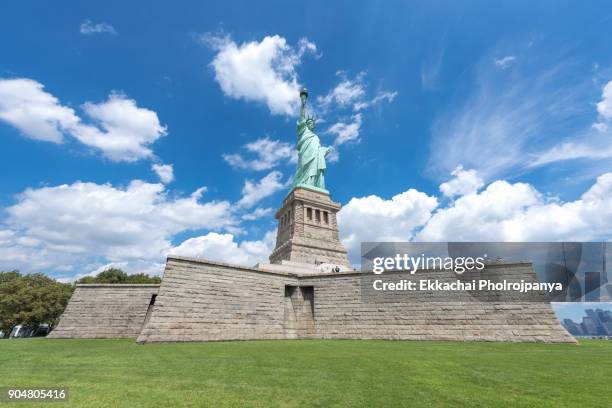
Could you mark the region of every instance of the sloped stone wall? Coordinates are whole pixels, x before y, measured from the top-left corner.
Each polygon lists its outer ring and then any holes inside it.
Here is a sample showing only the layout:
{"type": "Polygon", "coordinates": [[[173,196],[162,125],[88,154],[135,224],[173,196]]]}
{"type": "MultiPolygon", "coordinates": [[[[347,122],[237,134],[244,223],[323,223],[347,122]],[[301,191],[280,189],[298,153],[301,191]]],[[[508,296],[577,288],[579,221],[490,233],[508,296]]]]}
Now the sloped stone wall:
{"type": "Polygon", "coordinates": [[[138,342],[205,341],[214,340],[281,339],[286,338],[285,321],[285,285],[297,285],[297,278],[289,274],[265,272],[252,268],[186,258],[169,257],[160,290],[148,321],[138,338],[138,342]]]}
{"type": "MultiPolygon", "coordinates": [[[[163,281],[150,317],[138,339],[139,342],[194,341],[303,338],[426,340],[460,340],[552,342],[576,342],[558,322],[550,305],[544,302],[506,302],[484,301],[468,295],[463,301],[444,302],[438,293],[413,293],[414,300],[398,302],[368,302],[363,300],[361,275],[357,272],[303,276],[290,273],[271,272],[221,263],[169,256],[163,281]],[[306,293],[312,305],[312,314],[306,312],[300,293],[306,293]],[[296,292],[295,288],[313,288],[305,291],[296,292]]],[[[496,273],[505,272],[516,277],[535,278],[534,272],[529,264],[496,265],[496,273]]]]}
{"type": "MultiPolygon", "coordinates": [[[[362,298],[364,286],[358,274],[347,273],[342,275],[324,275],[300,278],[300,284],[314,286],[314,298],[315,334],[303,338],[429,340],[528,342],[550,342],[575,343],[575,339],[563,328],[555,315],[550,303],[532,298],[528,301],[490,301],[468,293],[454,295],[451,302],[448,294],[441,292],[416,292],[382,293],[376,298],[362,298]],[[398,296],[403,296],[402,302],[398,302],[398,296]]],[[[533,280],[535,276],[530,264],[508,264],[489,267],[488,275],[512,277],[517,280],[533,280]]],[[[446,271],[427,271],[428,278],[439,279],[450,279],[446,271]]]]}
{"type": "Polygon", "coordinates": [[[152,296],[157,293],[159,285],[155,284],[78,284],[62,316],[58,325],[47,337],[52,338],[136,338],[141,332],[152,296]]]}

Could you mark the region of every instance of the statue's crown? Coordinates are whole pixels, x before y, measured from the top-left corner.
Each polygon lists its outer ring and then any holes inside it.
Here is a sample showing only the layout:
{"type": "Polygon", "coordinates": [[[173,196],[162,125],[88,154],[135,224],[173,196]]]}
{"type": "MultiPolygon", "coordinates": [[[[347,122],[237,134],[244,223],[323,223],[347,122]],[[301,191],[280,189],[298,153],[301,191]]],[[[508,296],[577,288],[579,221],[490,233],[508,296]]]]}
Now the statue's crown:
{"type": "Polygon", "coordinates": [[[314,126],[315,124],[316,126],[316,116],[312,115],[308,115],[306,121],[309,122],[307,121],[312,121],[314,126]]]}

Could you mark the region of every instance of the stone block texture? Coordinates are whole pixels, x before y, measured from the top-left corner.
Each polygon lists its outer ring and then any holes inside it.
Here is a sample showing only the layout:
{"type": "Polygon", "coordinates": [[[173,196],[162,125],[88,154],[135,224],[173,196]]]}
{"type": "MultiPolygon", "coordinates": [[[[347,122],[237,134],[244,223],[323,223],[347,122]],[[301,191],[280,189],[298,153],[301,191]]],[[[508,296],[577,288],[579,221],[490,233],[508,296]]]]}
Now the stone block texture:
{"type": "Polygon", "coordinates": [[[78,284],[57,326],[47,337],[52,338],[136,338],[141,332],[153,296],[157,294],[160,285],[154,284],[78,284]]]}
{"type": "Polygon", "coordinates": [[[285,320],[285,286],[290,285],[297,286],[296,277],[289,274],[264,272],[254,268],[249,268],[214,262],[204,262],[194,259],[174,257],[168,257],[163,280],[149,319],[138,338],[138,342],[160,342],[224,340],[271,339],[286,339],[285,320]]]}
{"type": "Polygon", "coordinates": [[[269,259],[273,263],[279,263],[283,260],[311,264],[330,263],[350,267],[346,250],[340,241],[336,216],[341,204],[332,201],[328,194],[304,188],[296,188],[284,199],[283,204],[276,214],[278,222],[276,246],[269,259]]]}
{"type": "MultiPolygon", "coordinates": [[[[365,339],[542,342],[576,342],[558,322],[549,303],[532,301],[494,301],[481,299],[468,293],[451,301],[438,293],[413,292],[401,301],[395,298],[373,300],[362,293],[364,287],[361,272],[346,272],[309,275],[266,271],[221,263],[180,257],[169,257],[160,290],[150,315],[138,339],[142,343],[155,342],[273,339],[365,339]]],[[[530,264],[497,264],[495,274],[506,273],[514,276],[533,279],[535,276],[530,264]]]]}
{"type": "MultiPolygon", "coordinates": [[[[314,287],[314,301],[315,333],[308,338],[357,339],[437,340],[472,341],[543,342],[562,342],[575,343],[575,339],[561,326],[549,303],[535,299],[527,301],[481,299],[479,295],[466,292],[449,297],[448,292],[380,292],[374,297],[363,296],[363,291],[370,288],[355,272],[342,275],[324,275],[300,278],[300,284],[314,287]]],[[[497,274],[510,275],[529,274],[536,276],[530,265],[509,265],[497,266],[497,274]]],[[[446,271],[421,271],[430,279],[440,278],[442,274],[453,274],[446,271]]]]}

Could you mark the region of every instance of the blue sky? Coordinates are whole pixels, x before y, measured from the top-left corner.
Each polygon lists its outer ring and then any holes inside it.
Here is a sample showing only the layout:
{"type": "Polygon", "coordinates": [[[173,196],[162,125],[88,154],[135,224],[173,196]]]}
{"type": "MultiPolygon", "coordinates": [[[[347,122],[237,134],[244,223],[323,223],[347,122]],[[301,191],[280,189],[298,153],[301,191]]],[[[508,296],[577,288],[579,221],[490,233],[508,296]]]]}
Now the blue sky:
{"type": "Polygon", "coordinates": [[[0,213],[0,269],[38,270],[67,281],[115,265],[132,272],[160,273],[168,252],[249,264],[265,260],[272,248],[275,228],[274,212],[287,192],[293,170],[297,90],[304,85],[310,89],[310,108],[319,118],[317,131],[323,143],[336,148],[325,179],[334,199],[344,205],[339,217],[342,239],[357,263],[362,240],[490,240],[495,241],[608,240],[612,234],[612,30],[612,6],[606,2],[573,3],[567,2],[430,2],[255,2],[155,2],[143,4],[109,1],[102,3],[25,1],[3,5],[0,14],[0,213]]]}

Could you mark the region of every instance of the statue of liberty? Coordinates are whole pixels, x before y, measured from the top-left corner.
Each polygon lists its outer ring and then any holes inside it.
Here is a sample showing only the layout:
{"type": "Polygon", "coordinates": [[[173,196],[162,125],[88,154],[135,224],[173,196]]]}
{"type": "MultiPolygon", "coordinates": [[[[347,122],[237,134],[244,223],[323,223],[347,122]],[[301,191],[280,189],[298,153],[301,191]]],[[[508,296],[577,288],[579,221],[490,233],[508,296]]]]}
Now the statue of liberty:
{"type": "Polygon", "coordinates": [[[316,124],[314,116],[306,118],[305,113],[305,107],[308,96],[308,92],[305,87],[300,93],[301,104],[300,113],[300,117],[297,122],[297,138],[298,164],[293,183],[293,187],[300,187],[313,188],[325,192],[325,184],[324,175],[326,167],[325,157],[331,152],[331,148],[327,147],[322,147],[319,138],[314,132],[316,124]]]}

